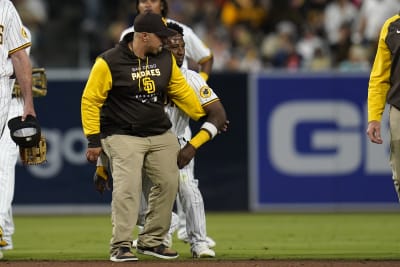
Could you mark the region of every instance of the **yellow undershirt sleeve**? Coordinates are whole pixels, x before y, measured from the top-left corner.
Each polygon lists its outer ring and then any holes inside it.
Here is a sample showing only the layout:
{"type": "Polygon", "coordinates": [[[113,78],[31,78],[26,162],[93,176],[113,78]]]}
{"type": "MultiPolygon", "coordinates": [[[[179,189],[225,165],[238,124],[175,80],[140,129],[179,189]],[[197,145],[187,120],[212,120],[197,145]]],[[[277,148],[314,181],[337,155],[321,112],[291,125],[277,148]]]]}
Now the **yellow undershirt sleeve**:
{"type": "Polygon", "coordinates": [[[387,94],[390,88],[391,62],[391,53],[385,41],[386,37],[388,33],[389,24],[394,20],[399,18],[396,16],[391,19],[386,21],[381,31],[378,43],[378,47],[377,52],[373,66],[371,72],[369,81],[368,94],[368,122],[375,120],[376,121],[380,121],[385,108],[387,94]]]}
{"type": "Polygon", "coordinates": [[[112,78],[110,70],[107,63],[104,59],[99,57],[94,64],[85,87],[83,93],[81,101],[81,116],[83,131],[86,136],[100,133],[100,110],[105,101],[107,97],[108,93],[112,86],[112,78]]]}

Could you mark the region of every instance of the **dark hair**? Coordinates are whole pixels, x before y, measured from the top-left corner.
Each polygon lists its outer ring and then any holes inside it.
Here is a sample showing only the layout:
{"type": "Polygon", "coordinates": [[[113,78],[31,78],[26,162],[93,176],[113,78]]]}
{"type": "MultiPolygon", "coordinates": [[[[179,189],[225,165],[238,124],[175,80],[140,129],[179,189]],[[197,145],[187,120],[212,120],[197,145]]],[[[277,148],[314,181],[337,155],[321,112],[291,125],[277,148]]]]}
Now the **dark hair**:
{"type": "Polygon", "coordinates": [[[175,30],[175,31],[183,36],[184,35],[183,32],[183,28],[179,25],[176,23],[172,22],[168,22],[167,25],[168,28],[175,30]]]}
{"type": "MultiPolygon", "coordinates": [[[[161,9],[161,13],[162,17],[166,18],[168,13],[168,5],[167,0],[160,0],[160,1],[163,6],[162,11],[161,9]]],[[[136,12],[139,13],[139,9],[138,8],[140,0],[137,0],[136,3],[136,12]]]]}

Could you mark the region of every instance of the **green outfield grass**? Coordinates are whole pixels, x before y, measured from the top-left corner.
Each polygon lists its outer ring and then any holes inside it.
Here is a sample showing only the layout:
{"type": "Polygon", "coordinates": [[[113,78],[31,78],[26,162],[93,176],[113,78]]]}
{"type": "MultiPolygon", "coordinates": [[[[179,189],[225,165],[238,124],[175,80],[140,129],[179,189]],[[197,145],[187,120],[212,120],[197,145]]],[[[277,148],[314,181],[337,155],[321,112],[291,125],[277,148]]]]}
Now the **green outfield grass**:
{"type": "MultiPolygon", "coordinates": [[[[215,249],[218,259],[236,260],[263,259],[367,259],[373,260],[400,259],[400,214],[395,213],[317,214],[276,214],[264,213],[260,214],[244,213],[207,213],[208,232],[217,242],[215,249]]],[[[109,215],[101,216],[15,216],[16,231],[14,238],[14,250],[4,252],[7,260],[108,260],[108,245],[111,234],[111,227],[109,215]]],[[[174,237],[174,246],[180,253],[180,260],[190,259],[189,246],[174,237]]],[[[141,260],[154,259],[150,257],[139,255],[141,260]]]]}

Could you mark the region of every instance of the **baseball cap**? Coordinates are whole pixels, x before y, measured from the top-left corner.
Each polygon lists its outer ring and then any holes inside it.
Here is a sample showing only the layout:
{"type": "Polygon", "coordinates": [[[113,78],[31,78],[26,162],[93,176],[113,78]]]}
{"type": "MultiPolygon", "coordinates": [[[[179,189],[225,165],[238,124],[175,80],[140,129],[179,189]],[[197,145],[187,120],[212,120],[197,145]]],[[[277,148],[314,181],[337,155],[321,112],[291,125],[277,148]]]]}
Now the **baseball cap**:
{"type": "Polygon", "coordinates": [[[38,121],[34,116],[28,115],[24,121],[21,120],[23,116],[20,116],[10,119],[8,123],[8,126],[10,130],[10,134],[13,141],[18,145],[22,147],[34,147],[39,143],[41,135],[41,129],[38,121]]]}
{"type": "Polygon", "coordinates": [[[157,14],[153,13],[147,13],[149,12],[146,13],[138,14],[134,22],[134,28],[135,32],[144,32],[153,33],[160,37],[167,37],[175,35],[176,33],[175,31],[170,29],[167,27],[165,22],[161,16],[157,14]]]}

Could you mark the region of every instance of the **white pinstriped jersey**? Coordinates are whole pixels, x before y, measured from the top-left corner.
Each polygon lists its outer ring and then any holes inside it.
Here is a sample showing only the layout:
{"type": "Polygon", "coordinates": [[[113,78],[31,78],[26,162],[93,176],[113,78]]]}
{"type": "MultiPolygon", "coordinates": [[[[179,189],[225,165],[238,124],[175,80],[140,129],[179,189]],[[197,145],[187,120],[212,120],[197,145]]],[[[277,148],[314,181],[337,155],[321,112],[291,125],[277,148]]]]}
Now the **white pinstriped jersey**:
{"type": "MultiPolygon", "coordinates": [[[[3,229],[4,238],[8,244],[6,248],[11,249],[13,248],[12,237],[14,230],[14,225],[12,213],[12,202],[14,194],[15,180],[15,167],[19,154],[19,149],[18,147],[11,138],[8,126],[4,127],[4,131],[0,139],[0,184],[3,186],[0,186],[0,225],[3,229]]],[[[17,116],[22,116],[24,103],[22,97],[13,97],[10,103],[7,116],[7,121],[17,116]]],[[[16,79],[10,79],[6,76],[4,79],[9,84],[8,91],[12,91],[16,79]]],[[[31,39],[31,35],[29,30],[24,27],[29,41],[31,39]]],[[[30,47],[26,47],[27,54],[29,55],[30,51],[30,47]]],[[[7,60],[11,62],[11,58],[7,60]]]]}
{"type": "Polygon", "coordinates": [[[11,1],[7,0],[0,0],[0,77],[11,76],[13,72],[11,61],[7,60],[12,53],[28,46],[30,46],[30,42],[23,27],[20,17],[11,1]]]}
{"type": "MultiPolygon", "coordinates": [[[[206,59],[211,57],[212,54],[210,49],[205,45],[193,31],[191,28],[181,23],[174,20],[167,18],[167,22],[175,23],[182,27],[184,36],[183,37],[185,44],[185,59],[183,63],[182,67],[187,68],[188,64],[187,58],[191,59],[198,63],[206,59]]],[[[119,39],[122,40],[125,35],[129,33],[134,32],[134,27],[132,26],[123,31],[119,39]]]]}
{"type": "MultiPolygon", "coordinates": [[[[182,67],[181,71],[184,76],[189,84],[194,90],[202,106],[204,106],[218,99],[218,97],[212,89],[208,85],[200,75],[196,72],[182,67]]],[[[172,125],[171,131],[179,138],[185,134],[185,129],[189,124],[189,117],[182,111],[174,105],[166,105],[166,111],[171,121],[172,125]]]]}

